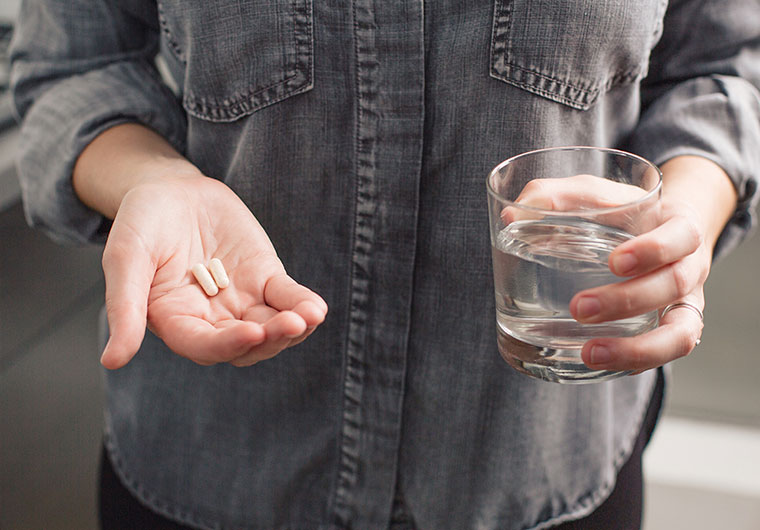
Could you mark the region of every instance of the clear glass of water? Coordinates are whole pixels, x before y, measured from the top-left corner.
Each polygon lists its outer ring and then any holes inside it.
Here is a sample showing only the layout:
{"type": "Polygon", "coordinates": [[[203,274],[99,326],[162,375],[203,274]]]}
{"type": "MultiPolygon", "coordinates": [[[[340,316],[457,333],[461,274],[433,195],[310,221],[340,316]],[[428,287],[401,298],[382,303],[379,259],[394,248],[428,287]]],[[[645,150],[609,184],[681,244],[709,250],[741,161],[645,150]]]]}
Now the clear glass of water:
{"type": "Polygon", "coordinates": [[[588,369],[581,359],[580,352],[584,342],[597,337],[636,336],[652,329],[658,325],[658,311],[620,320],[593,324],[581,324],[570,315],[569,302],[578,291],[626,280],[611,273],[608,264],[609,255],[616,246],[656,226],[663,175],[655,165],[638,156],[618,150],[592,147],[560,147],[536,150],[513,157],[501,163],[488,174],[487,184],[495,292],[498,348],[503,358],[518,371],[544,380],[563,383],[579,383],[599,381],[621,376],[626,373],[588,369]]]}

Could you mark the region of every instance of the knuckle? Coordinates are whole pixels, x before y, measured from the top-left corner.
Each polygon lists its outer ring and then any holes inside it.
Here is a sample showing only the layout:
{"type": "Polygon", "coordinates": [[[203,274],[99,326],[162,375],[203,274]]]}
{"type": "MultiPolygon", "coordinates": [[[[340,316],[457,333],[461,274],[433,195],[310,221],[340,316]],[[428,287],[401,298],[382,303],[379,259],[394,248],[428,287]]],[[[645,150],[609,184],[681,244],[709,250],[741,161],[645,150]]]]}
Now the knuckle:
{"type": "Polygon", "coordinates": [[[675,289],[675,294],[678,299],[685,296],[693,290],[694,286],[694,282],[689,271],[687,264],[682,260],[681,260],[670,265],[671,278],[675,289]]]}
{"type": "Polygon", "coordinates": [[[527,195],[537,193],[541,193],[545,186],[545,183],[543,179],[535,179],[530,181],[525,185],[523,189],[523,193],[527,195]]]}
{"type": "Polygon", "coordinates": [[[104,299],[106,310],[109,315],[123,319],[131,319],[139,316],[139,309],[132,301],[113,294],[107,290],[104,299]]]}
{"type": "Polygon", "coordinates": [[[614,291],[614,297],[610,297],[608,300],[602,299],[602,307],[608,307],[612,306],[616,307],[616,310],[628,315],[636,313],[639,307],[638,298],[635,293],[621,285],[614,291]]]}
{"type": "Polygon", "coordinates": [[[683,227],[683,237],[689,247],[694,250],[698,248],[702,245],[704,239],[704,235],[700,226],[696,219],[691,216],[681,216],[681,220],[683,227]]]}
{"type": "Polygon", "coordinates": [[[650,239],[651,251],[657,263],[665,263],[667,261],[668,247],[662,240],[655,238],[650,239]]]}
{"type": "Polygon", "coordinates": [[[625,369],[630,370],[641,370],[650,368],[653,364],[653,358],[656,358],[657,352],[653,349],[651,344],[645,341],[643,343],[637,340],[624,339],[625,349],[624,356],[626,360],[625,365],[625,369]]]}
{"type": "Polygon", "coordinates": [[[552,210],[555,210],[555,199],[556,193],[552,192],[551,182],[547,179],[535,179],[528,182],[524,187],[518,198],[517,202],[529,206],[552,210]]]}
{"type": "Polygon", "coordinates": [[[107,289],[104,296],[104,301],[106,309],[109,313],[113,313],[125,310],[125,304],[119,299],[112,294],[107,289]]]}
{"type": "Polygon", "coordinates": [[[707,249],[706,247],[702,246],[699,253],[700,272],[698,280],[698,284],[700,285],[704,284],[708,277],[710,273],[712,262],[712,252],[707,249]]]}
{"type": "Polygon", "coordinates": [[[591,186],[599,184],[600,180],[599,178],[594,176],[590,174],[584,173],[585,174],[580,174],[570,177],[574,179],[580,184],[591,186]]]}
{"type": "Polygon", "coordinates": [[[115,244],[110,244],[105,247],[102,255],[101,262],[104,268],[108,267],[112,263],[116,262],[123,258],[126,254],[125,250],[122,246],[115,244]]]}
{"type": "Polygon", "coordinates": [[[104,269],[114,266],[115,264],[128,262],[134,256],[136,251],[135,248],[123,242],[108,241],[103,251],[101,259],[101,264],[104,269]]]}
{"type": "Polygon", "coordinates": [[[630,351],[630,358],[632,367],[641,367],[646,364],[647,358],[647,352],[642,347],[638,346],[633,346],[630,351]]]}

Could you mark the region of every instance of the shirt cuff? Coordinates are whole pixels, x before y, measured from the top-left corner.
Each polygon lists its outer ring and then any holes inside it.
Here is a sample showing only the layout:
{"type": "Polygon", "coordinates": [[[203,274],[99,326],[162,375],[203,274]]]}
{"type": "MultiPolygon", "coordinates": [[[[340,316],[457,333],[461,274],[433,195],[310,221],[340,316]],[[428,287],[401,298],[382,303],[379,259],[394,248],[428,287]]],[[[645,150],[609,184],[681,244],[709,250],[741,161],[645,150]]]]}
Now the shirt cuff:
{"type": "Polygon", "coordinates": [[[712,259],[718,259],[737,246],[751,231],[757,223],[755,210],[758,200],[758,176],[760,172],[760,96],[752,85],[741,78],[715,75],[697,78],[681,83],[657,99],[646,109],[638,126],[629,141],[627,148],[659,165],[677,156],[688,155],[702,156],[718,164],[730,176],[738,195],[737,208],[718,239],[712,259]]]}
{"type": "Polygon", "coordinates": [[[138,122],[152,129],[165,138],[180,152],[185,152],[186,120],[180,104],[172,92],[161,81],[156,70],[145,61],[122,61],[65,79],[47,88],[27,112],[22,123],[17,165],[26,215],[30,225],[40,228],[54,239],[63,242],[86,243],[103,243],[107,237],[110,221],[81,202],[75,194],[71,179],[73,168],[81,152],[98,135],[110,127],[125,122],[138,122]]]}

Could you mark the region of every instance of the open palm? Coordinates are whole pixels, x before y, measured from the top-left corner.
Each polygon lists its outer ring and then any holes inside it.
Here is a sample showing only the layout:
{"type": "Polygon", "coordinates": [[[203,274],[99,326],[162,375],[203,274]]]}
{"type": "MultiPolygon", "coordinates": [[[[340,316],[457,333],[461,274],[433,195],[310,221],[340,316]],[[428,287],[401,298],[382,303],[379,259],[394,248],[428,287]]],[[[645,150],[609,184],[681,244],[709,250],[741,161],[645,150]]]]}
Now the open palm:
{"type": "Polygon", "coordinates": [[[103,266],[106,279],[106,306],[112,335],[101,362],[111,369],[127,364],[139,347],[146,325],[176,353],[201,364],[225,362],[243,366],[274,356],[283,349],[303,340],[325,317],[327,306],[320,297],[288,276],[264,231],[249,210],[231,190],[221,182],[200,176],[158,179],[137,187],[124,197],[110,233],[103,258],[103,266]],[[213,256],[222,260],[230,278],[230,285],[212,297],[207,296],[189,270],[196,263],[208,263],[213,256]]]}

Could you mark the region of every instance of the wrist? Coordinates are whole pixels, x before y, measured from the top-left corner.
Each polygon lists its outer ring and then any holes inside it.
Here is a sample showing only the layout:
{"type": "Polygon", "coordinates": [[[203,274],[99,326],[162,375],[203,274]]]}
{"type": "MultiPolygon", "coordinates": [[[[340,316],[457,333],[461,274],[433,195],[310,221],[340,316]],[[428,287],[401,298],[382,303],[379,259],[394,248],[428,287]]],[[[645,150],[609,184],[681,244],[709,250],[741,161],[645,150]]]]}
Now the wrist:
{"type": "Polygon", "coordinates": [[[76,194],[82,202],[110,219],[114,218],[125,195],[134,188],[146,183],[164,179],[175,179],[202,176],[201,172],[192,164],[178,153],[170,144],[155,132],[139,124],[129,123],[118,125],[106,130],[94,139],[81,153],[72,171],[72,185],[76,194]]]}
{"type": "Polygon", "coordinates": [[[173,158],[165,157],[160,156],[147,156],[134,165],[130,173],[130,177],[126,181],[124,185],[124,194],[139,186],[162,182],[170,182],[192,178],[207,178],[200,171],[200,170],[184,158],[173,158]]]}
{"type": "Polygon", "coordinates": [[[737,194],[732,182],[723,169],[711,160],[697,156],[680,156],[670,160],[662,165],[663,181],[663,197],[688,205],[694,212],[700,225],[706,246],[712,251],[724,227],[735,211],[737,203],[737,194]]]}

